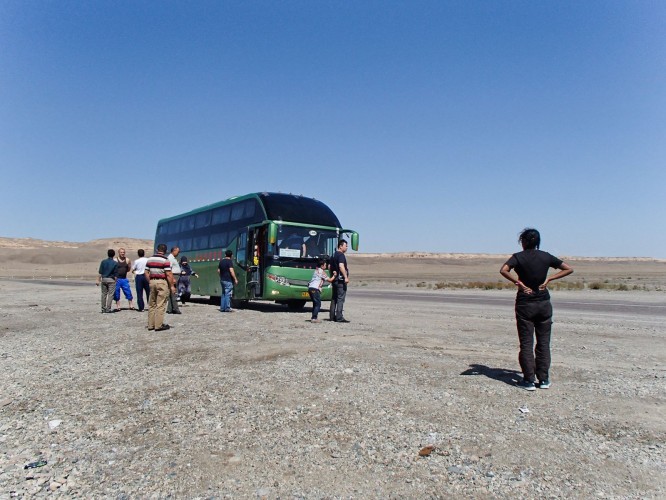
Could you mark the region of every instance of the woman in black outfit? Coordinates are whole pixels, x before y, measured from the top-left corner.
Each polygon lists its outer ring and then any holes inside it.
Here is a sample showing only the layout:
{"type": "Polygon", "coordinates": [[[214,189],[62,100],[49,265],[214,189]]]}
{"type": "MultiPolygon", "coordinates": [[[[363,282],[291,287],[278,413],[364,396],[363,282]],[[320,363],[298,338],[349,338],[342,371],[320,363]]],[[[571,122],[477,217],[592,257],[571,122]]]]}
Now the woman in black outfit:
{"type": "Polygon", "coordinates": [[[561,260],[546,252],[539,250],[540,242],[540,234],[536,229],[527,228],[520,235],[519,239],[524,251],[515,254],[501,267],[500,274],[518,287],[515,305],[515,312],[520,346],[519,361],[523,374],[523,380],[518,384],[527,390],[536,390],[535,375],[538,380],[540,389],[548,389],[550,385],[549,370],[551,362],[550,345],[552,318],[552,307],[547,286],[549,282],[562,278],[572,273],[573,269],[561,260]],[[561,270],[551,276],[547,275],[550,268],[561,270]],[[513,269],[517,275],[517,279],[510,273],[513,269]],[[534,344],[534,335],[536,334],[536,348],[534,344]]]}

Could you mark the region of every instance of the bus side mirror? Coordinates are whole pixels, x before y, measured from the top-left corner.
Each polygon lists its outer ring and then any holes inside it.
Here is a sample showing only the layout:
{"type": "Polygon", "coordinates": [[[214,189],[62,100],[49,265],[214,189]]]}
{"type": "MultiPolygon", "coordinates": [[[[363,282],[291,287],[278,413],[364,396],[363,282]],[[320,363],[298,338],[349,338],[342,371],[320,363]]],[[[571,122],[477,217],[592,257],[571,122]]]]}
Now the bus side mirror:
{"type": "Polygon", "coordinates": [[[268,241],[270,245],[275,245],[277,240],[277,226],[274,222],[269,224],[268,235],[268,241]]]}
{"type": "Polygon", "coordinates": [[[354,251],[358,251],[359,237],[358,233],[354,232],[351,235],[351,244],[352,248],[354,251]]]}

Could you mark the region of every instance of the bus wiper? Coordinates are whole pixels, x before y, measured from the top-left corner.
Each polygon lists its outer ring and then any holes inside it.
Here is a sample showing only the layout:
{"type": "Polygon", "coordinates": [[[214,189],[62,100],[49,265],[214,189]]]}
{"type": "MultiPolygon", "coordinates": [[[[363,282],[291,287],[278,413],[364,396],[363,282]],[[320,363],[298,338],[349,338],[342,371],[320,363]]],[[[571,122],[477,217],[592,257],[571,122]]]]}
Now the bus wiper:
{"type": "Polygon", "coordinates": [[[309,262],[313,260],[313,258],[305,257],[281,257],[275,256],[273,259],[274,263],[281,265],[282,263],[297,262],[309,262]]]}

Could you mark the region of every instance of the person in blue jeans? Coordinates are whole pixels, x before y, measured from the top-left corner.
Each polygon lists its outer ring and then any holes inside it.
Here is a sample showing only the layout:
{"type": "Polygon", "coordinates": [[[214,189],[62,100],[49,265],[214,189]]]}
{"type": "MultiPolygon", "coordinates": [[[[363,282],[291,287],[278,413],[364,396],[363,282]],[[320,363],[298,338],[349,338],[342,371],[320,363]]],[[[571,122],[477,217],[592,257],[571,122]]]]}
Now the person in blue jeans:
{"type": "Polygon", "coordinates": [[[311,321],[313,323],[319,323],[322,321],[317,318],[321,307],[321,290],[325,282],[332,283],[335,278],[335,272],[330,279],[325,270],[327,263],[325,259],[319,259],[315,270],[308,286],[308,292],[313,303],[313,307],[311,321]]]}
{"type": "Polygon", "coordinates": [[[150,292],[148,279],[144,275],[146,268],[146,264],[148,260],[143,249],[138,249],[138,255],[139,257],[132,266],[132,271],[135,275],[135,284],[137,295],[138,312],[143,312],[147,303],[149,300],[150,292]],[[146,300],[144,303],[143,296],[145,292],[146,300]]]}
{"type": "Polygon", "coordinates": [[[231,305],[231,301],[233,293],[233,286],[238,283],[233,266],[232,256],[233,254],[231,250],[225,250],[225,257],[219,263],[217,271],[220,277],[222,293],[220,309],[221,312],[232,312],[231,305]]]}
{"type": "Polygon", "coordinates": [[[131,269],[132,263],[130,259],[126,257],[126,250],[123,248],[119,248],[118,252],[118,256],[114,259],[117,265],[117,274],[116,287],[114,295],[114,299],[116,303],[116,307],[115,311],[120,311],[120,300],[121,290],[128,301],[130,310],[134,310],[133,302],[133,298],[130,285],[127,276],[131,269]]]}

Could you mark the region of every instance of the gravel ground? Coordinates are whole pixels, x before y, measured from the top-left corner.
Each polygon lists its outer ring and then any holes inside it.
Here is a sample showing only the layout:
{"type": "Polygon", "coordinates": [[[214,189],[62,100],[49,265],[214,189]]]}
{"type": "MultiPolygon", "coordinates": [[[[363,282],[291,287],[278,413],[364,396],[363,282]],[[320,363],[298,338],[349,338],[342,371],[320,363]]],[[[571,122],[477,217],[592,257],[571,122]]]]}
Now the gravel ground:
{"type": "MultiPolygon", "coordinates": [[[[182,307],[183,315],[167,317],[174,329],[158,333],[145,331],[146,314],[127,310],[108,315],[99,314],[99,288],[0,281],[0,498],[56,496],[122,498],[418,498],[462,497],[485,498],[664,498],[666,494],[666,350],[664,316],[620,313],[569,312],[557,309],[557,298],[613,302],[622,296],[584,291],[555,293],[552,388],[531,393],[517,388],[517,342],[512,309],[501,305],[419,302],[419,290],[404,290],[411,297],[401,301],[364,298],[350,287],[345,311],[350,324],[308,323],[309,311],[294,314],[272,304],[256,304],[232,314],[220,314],[215,306],[197,302],[182,307]],[[25,464],[46,459],[45,466],[25,469],[25,464]]],[[[654,304],[666,302],[664,292],[629,293],[632,301],[654,304]]],[[[512,292],[478,291],[479,298],[512,292]]]]}

